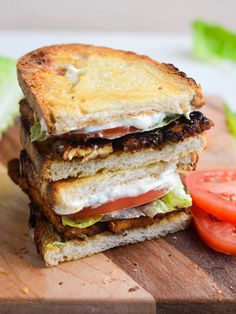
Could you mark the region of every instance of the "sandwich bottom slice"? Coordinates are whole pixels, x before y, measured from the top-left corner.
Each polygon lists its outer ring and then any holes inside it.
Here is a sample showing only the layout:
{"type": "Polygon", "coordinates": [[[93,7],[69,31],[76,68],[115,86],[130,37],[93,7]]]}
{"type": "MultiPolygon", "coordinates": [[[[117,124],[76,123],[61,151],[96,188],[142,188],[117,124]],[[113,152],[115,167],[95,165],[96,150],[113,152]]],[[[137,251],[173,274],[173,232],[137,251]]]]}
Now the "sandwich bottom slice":
{"type": "Polygon", "coordinates": [[[63,240],[62,242],[60,235],[54,231],[53,226],[44,219],[40,219],[36,222],[36,226],[34,230],[34,240],[39,253],[43,258],[47,267],[55,266],[62,262],[74,260],[108,250],[112,248],[149,240],[185,229],[191,223],[191,214],[184,210],[179,210],[179,211],[166,215],[161,218],[157,218],[153,224],[145,227],[134,228],[126,231],[125,233],[117,234],[107,231],[83,239],[63,240]]]}
{"type": "Polygon", "coordinates": [[[29,197],[31,201],[30,206],[30,224],[34,229],[34,239],[38,251],[45,261],[46,267],[54,266],[61,262],[73,260],[98,253],[115,247],[145,241],[185,229],[189,224],[191,220],[191,214],[185,209],[192,205],[190,196],[185,193],[183,187],[177,187],[180,193],[176,193],[175,189],[169,194],[157,201],[152,202],[143,206],[135,208],[129,210],[130,214],[127,217],[127,212],[122,216],[122,211],[117,214],[107,215],[100,221],[91,226],[81,226],[81,222],[76,226],[71,223],[71,219],[64,224],[62,216],[58,215],[47,206],[45,204],[37,191],[20,171],[20,161],[16,159],[9,163],[8,168],[9,174],[13,181],[18,184],[29,197]],[[139,216],[132,216],[137,214],[138,211],[139,216]]]}

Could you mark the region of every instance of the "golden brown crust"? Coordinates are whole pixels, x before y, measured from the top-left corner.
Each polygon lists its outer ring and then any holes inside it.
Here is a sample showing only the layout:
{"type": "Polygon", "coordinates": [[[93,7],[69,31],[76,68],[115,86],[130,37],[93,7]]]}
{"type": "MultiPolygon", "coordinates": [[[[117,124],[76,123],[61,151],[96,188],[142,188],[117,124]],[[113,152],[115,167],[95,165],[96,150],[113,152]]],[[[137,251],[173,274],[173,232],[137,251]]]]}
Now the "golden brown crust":
{"type": "MultiPolygon", "coordinates": [[[[70,63],[79,66],[85,66],[88,58],[91,55],[108,56],[106,57],[118,58],[128,63],[142,63],[142,66],[155,71],[155,70],[173,77],[173,82],[178,81],[182,87],[177,91],[176,86],[172,90],[170,82],[167,83],[167,90],[171,91],[174,93],[180,93],[184,85],[188,91],[193,90],[193,95],[192,104],[197,107],[203,105],[203,98],[200,85],[197,85],[193,79],[187,77],[184,73],[180,71],[172,65],[168,64],[162,64],[146,56],[142,56],[132,52],[88,45],[74,44],[68,44],[66,45],[57,45],[40,48],[27,54],[19,59],[17,65],[18,80],[29,103],[39,118],[44,118],[49,134],[55,134],[55,123],[60,114],[61,108],[72,116],[76,111],[80,110],[82,115],[89,112],[94,112],[94,108],[99,111],[101,105],[83,105],[83,97],[81,93],[70,93],[72,85],[65,77],[63,65],[70,63]],[[49,100],[51,93],[47,91],[50,86],[56,86],[57,98],[55,102],[55,95],[49,100]],[[78,110],[78,102],[80,107],[78,110]]],[[[95,118],[90,118],[90,125],[99,124],[100,120],[95,118]]],[[[134,100],[137,95],[135,94],[130,98],[134,100]]],[[[112,109],[109,104],[105,110],[112,109]]],[[[113,102],[118,97],[114,95],[113,102]]],[[[184,108],[185,104],[181,104],[184,108]]]]}
{"type": "Polygon", "coordinates": [[[149,225],[152,225],[155,221],[156,220],[150,217],[144,216],[143,217],[126,219],[118,220],[112,220],[108,222],[108,229],[114,233],[120,234],[120,233],[124,232],[133,228],[145,227],[149,225]]]}

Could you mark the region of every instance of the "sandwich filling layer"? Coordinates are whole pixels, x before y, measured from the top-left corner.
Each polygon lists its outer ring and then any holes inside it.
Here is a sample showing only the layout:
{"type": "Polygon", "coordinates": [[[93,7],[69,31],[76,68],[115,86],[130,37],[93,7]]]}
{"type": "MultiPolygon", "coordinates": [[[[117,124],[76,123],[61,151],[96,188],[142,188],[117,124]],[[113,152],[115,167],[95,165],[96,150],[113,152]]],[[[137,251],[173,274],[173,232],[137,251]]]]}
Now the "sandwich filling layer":
{"type": "MultiPolygon", "coordinates": [[[[96,212],[97,207],[98,208],[103,211],[107,210],[101,208],[102,205],[113,206],[122,207],[122,200],[126,199],[126,203],[130,205],[129,207],[134,207],[137,203],[134,197],[140,196],[144,199],[138,202],[145,203],[165,194],[173,188],[180,180],[174,165],[172,165],[166,169],[158,176],[153,176],[149,174],[145,177],[136,178],[135,182],[132,180],[123,181],[120,176],[117,181],[114,179],[114,184],[104,185],[102,189],[98,188],[91,193],[86,194],[86,196],[77,195],[75,186],[73,192],[70,190],[74,188],[69,186],[70,192],[68,192],[67,188],[61,188],[59,192],[60,205],[56,203],[53,207],[53,210],[60,215],[68,215],[87,210],[96,212]],[[120,204],[115,205],[114,201],[120,202],[120,204]],[[74,192],[74,197],[70,194],[74,192]],[[147,196],[147,192],[152,194],[147,196]],[[114,204],[107,204],[112,202],[114,204]],[[155,193],[156,190],[159,193],[155,193]]],[[[143,170],[139,173],[143,175],[143,170]]],[[[47,193],[46,189],[43,193],[47,193]]]]}
{"type": "Polygon", "coordinates": [[[35,130],[32,134],[32,126],[34,123],[33,113],[28,104],[24,101],[22,101],[20,106],[22,127],[26,135],[28,133],[31,140],[42,155],[47,156],[51,160],[67,160],[69,161],[75,158],[79,158],[83,161],[99,158],[99,157],[103,158],[115,152],[134,152],[139,150],[149,148],[147,149],[157,148],[165,142],[180,142],[189,137],[198,135],[209,129],[214,124],[200,112],[192,112],[189,117],[189,119],[183,116],[179,117],[170,123],[160,128],[156,128],[148,132],[142,132],[131,134],[111,140],[99,138],[93,139],[89,139],[85,141],[73,139],[77,135],[72,136],[67,134],[70,139],[64,139],[56,137],[50,138],[46,140],[39,130],[35,130]]]}
{"type": "Polygon", "coordinates": [[[20,174],[19,164],[19,160],[15,160],[9,164],[9,174],[13,181],[19,185],[29,196],[32,202],[30,207],[31,211],[30,219],[30,223],[34,228],[35,224],[35,220],[41,217],[49,221],[58,234],[64,239],[86,238],[103,232],[107,230],[113,233],[118,234],[137,228],[141,228],[153,224],[160,219],[169,215],[174,212],[183,210],[191,206],[191,197],[186,192],[181,182],[179,183],[165,195],[159,198],[154,201],[138,207],[120,210],[121,211],[113,211],[108,214],[93,216],[86,218],[70,218],[57,215],[42,199],[37,189],[33,188],[25,177],[20,174]]]}

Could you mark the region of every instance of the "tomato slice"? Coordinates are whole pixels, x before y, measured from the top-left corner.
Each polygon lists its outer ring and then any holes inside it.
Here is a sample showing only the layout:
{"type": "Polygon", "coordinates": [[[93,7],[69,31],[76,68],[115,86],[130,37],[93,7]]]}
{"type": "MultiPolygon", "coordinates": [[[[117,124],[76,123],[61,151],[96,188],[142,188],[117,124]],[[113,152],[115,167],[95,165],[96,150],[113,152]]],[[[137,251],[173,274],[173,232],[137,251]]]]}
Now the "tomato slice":
{"type": "Polygon", "coordinates": [[[201,209],[195,205],[190,209],[192,213],[194,220],[194,224],[198,233],[200,237],[208,246],[217,251],[223,253],[230,255],[236,256],[236,226],[230,223],[226,222],[219,221],[218,219],[211,215],[205,212],[201,209]]]}
{"type": "Polygon", "coordinates": [[[203,209],[214,216],[223,221],[226,221],[236,225],[236,170],[210,170],[208,171],[196,171],[188,174],[185,182],[196,205],[203,209]]]}
{"type": "Polygon", "coordinates": [[[165,195],[169,191],[166,189],[162,189],[160,190],[152,190],[138,196],[121,198],[116,200],[111,201],[94,208],[90,207],[85,208],[77,213],[69,215],[66,215],[66,217],[73,218],[85,218],[98,215],[106,214],[126,208],[131,208],[133,207],[142,205],[153,201],[165,195]]]}
{"type": "Polygon", "coordinates": [[[137,128],[133,127],[116,127],[116,128],[101,130],[102,131],[89,132],[87,133],[82,130],[75,130],[65,134],[60,135],[59,137],[61,138],[78,140],[82,140],[92,138],[98,138],[111,139],[120,137],[128,134],[137,132],[138,130],[137,128]]]}

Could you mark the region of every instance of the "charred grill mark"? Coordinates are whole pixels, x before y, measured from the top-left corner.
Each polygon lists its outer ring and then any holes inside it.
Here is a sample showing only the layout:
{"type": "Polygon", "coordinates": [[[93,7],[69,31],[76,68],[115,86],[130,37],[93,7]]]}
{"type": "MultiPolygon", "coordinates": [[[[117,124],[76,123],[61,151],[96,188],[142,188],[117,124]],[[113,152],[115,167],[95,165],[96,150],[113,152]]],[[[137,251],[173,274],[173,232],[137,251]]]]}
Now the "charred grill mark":
{"type": "Polygon", "coordinates": [[[127,135],[121,138],[113,140],[112,143],[114,150],[132,151],[135,150],[148,147],[156,147],[168,140],[176,143],[183,140],[188,137],[197,135],[209,129],[213,124],[209,119],[204,116],[201,112],[195,111],[190,114],[190,120],[183,116],[178,119],[167,126],[160,129],[156,129],[152,131],[127,135]]]}
{"type": "Polygon", "coordinates": [[[213,127],[213,123],[200,112],[197,111],[190,114],[190,118],[189,120],[183,117],[182,117],[165,128],[163,128],[163,134],[165,139],[170,141],[176,143],[183,140],[188,137],[193,136],[200,134],[206,130],[208,130],[212,125],[213,127]]]}

